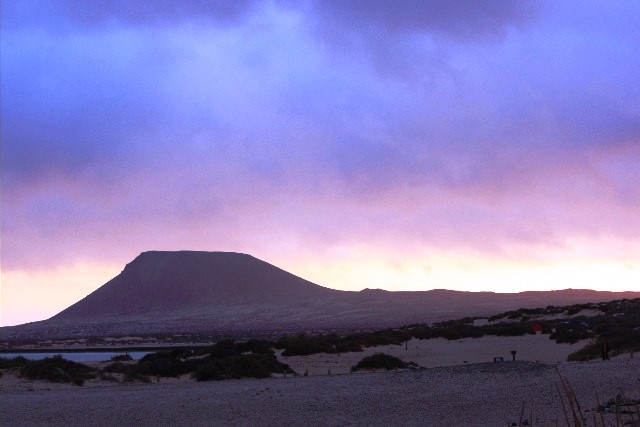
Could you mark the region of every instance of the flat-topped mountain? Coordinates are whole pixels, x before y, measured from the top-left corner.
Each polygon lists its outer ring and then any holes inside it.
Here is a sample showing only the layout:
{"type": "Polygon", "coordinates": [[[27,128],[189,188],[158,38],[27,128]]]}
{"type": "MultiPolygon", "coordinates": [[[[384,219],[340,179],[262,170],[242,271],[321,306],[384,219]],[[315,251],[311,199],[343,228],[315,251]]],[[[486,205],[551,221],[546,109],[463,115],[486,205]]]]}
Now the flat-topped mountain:
{"type": "Polygon", "coordinates": [[[86,297],[55,316],[50,320],[62,320],[133,314],[145,314],[150,312],[182,310],[238,303],[275,303],[290,299],[329,297],[338,292],[312,283],[249,255],[229,252],[207,252],[185,251],[171,252],[151,251],[142,253],[126,266],[120,274],[86,297]]]}
{"type": "Polygon", "coordinates": [[[368,288],[359,292],[333,290],[317,285],[249,255],[236,253],[183,251],[173,252],[150,251],[142,253],[126,266],[120,274],[89,295],[48,320],[0,329],[2,339],[69,337],[182,332],[208,332],[224,334],[250,334],[361,329],[391,327],[420,322],[431,322],[469,316],[487,316],[524,307],[532,308],[640,297],[640,292],[600,292],[584,290],[572,290],[507,294],[488,292],[463,292],[444,290],[412,292],[392,292],[368,288]]]}

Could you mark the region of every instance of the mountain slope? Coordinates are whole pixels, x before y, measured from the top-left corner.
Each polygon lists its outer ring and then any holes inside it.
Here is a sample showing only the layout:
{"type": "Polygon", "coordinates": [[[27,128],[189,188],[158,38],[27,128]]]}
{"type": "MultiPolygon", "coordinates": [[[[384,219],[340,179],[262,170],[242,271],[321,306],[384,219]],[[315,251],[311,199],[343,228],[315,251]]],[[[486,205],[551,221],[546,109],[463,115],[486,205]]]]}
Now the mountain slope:
{"type": "Polygon", "coordinates": [[[225,252],[202,252],[188,251],[168,252],[152,251],[142,253],[126,266],[120,274],[86,297],[55,316],[50,320],[61,320],[99,317],[105,315],[145,314],[150,312],[183,310],[212,305],[249,302],[258,304],[293,298],[319,298],[330,296],[334,291],[314,284],[249,255],[225,252]]]}

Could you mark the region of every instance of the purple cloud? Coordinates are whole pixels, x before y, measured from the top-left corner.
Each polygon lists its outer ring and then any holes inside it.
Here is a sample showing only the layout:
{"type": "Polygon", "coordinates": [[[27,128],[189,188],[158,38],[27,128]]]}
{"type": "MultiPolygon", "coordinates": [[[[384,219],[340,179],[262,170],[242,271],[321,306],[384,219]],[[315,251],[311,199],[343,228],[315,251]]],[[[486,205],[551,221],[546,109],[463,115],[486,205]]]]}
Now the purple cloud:
{"type": "Polygon", "coordinates": [[[637,216],[640,124],[639,62],[635,54],[639,9],[608,4],[602,14],[592,14],[592,8],[539,3],[415,2],[310,2],[302,5],[285,2],[92,2],[44,2],[38,11],[17,1],[2,7],[2,201],[3,269],[59,266],[80,258],[125,261],[142,250],[175,248],[277,251],[279,239],[320,249],[336,243],[369,242],[392,248],[418,244],[504,254],[516,246],[559,245],[572,236],[625,238],[640,229],[637,216]]]}
{"type": "Polygon", "coordinates": [[[10,27],[36,27],[56,31],[61,29],[68,30],[74,27],[89,29],[98,27],[163,25],[186,21],[210,21],[218,25],[227,25],[239,23],[251,10],[254,4],[260,2],[253,0],[218,0],[214,1],[198,0],[186,0],[177,2],[169,0],[161,0],[150,2],[119,0],[97,0],[90,3],[79,0],[66,0],[58,1],[40,0],[36,8],[31,2],[17,0],[3,4],[4,20],[10,27]]]}
{"type": "Polygon", "coordinates": [[[381,31],[393,33],[420,32],[434,32],[462,39],[470,39],[489,36],[503,35],[507,27],[525,25],[535,18],[540,8],[536,2],[511,2],[507,0],[488,3],[476,2],[471,0],[439,1],[428,1],[411,0],[401,2],[386,0],[371,2],[364,0],[347,1],[331,0],[329,1],[313,1],[313,10],[320,15],[322,21],[326,21],[350,28],[354,31],[367,33],[373,31],[381,31]]]}

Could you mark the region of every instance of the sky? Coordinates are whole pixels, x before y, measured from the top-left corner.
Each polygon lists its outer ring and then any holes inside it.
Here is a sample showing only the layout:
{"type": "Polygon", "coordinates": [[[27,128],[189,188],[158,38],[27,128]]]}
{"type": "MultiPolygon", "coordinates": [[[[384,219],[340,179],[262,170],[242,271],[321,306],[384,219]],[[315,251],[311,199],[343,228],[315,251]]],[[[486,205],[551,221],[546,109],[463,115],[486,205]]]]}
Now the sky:
{"type": "Polygon", "coordinates": [[[555,289],[640,290],[640,3],[635,1],[597,1],[351,0],[180,0],[56,0],[13,0],[1,2],[1,324],[5,326],[49,318],[107,282],[142,251],[180,249],[246,252],[316,283],[336,289],[428,290],[438,288],[472,291],[512,292],[555,289]]]}

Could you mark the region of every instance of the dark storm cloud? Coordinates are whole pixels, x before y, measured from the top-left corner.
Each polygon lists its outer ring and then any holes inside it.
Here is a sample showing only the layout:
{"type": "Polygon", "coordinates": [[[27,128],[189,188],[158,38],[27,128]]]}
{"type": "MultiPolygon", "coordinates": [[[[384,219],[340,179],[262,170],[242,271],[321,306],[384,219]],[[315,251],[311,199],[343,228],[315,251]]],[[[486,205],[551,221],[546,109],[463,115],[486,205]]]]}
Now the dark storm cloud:
{"type": "Polygon", "coordinates": [[[385,0],[376,1],[360,0],[351,1],[331,0],[325,1],[312,1],[314,11],[327,21],[322,24],[330,26],[331,21],[354,31],[383,31],[393,33],[416,32],[435,32],[465,39],[499,35],[503,35],[506,28],[522,26],[529,23],[536,18],[541,5],[531,1],[518,1],[500,0],[487,2],[468,0],[440,0],[432,1],[410,0],[403,1],[385,0]]]}
{"type": "Polygon", "coordinates": [[[4,147],[3,170],[7,179],[25,184],[51,174],[57,173],[74,175],[89,167],[111,162],[121,163],[127,159],[121,155],[134,153],[135,138],[156,128],[166,114],[158,92],[158,82],[153,80],[163,63],[149,57],[160,53],[147,48],[142,49],[133,39],[116,36],[99,39],[88,37],[63,37],[54,41],[40,34],[30,36],[23,35],[3,38],[2,85],[2,139],[11,142],[4,147]]]}
{"type": "Polygon", "coordinates": [[[95,25],[115,20],[133,24],[172,22],[197,18],[204,19],[208,18],[224,22],[234,22],[242,18],[256,0],[184,0],[180,1],[166,0],[156,0],[148,2],[133,2],[129,0],[94,0],[89,5],[83,0],[66,0],[63,4],[67,14],[85,25],[95,25]]]}
{"type": "Polygon", "coordinates": [[[76,0],[41,0],[37,2],[16,0],[3,3],[3,12],[7,17],[4,21],[9,28],[22,27],[39,27],[51,30],[66,29],[70,26],[78,26],[86,28],[114,25],[135,26],[140,25],[173,24],[184,21],[212,21],[218,24],[233,24],[239,22],[251,9],[256,0],[183,0],[179,1],[167,0],[141,1],[119,0],[94,0],[90,1],[76,0]]]}
{"type": "Polygon", "coordinates": [[[230,2],[42,1],[39,9],[29,8],[29,2],[3,2],[2,49],[2,222],[5,266],[45,263],[53,246],[60,264],[82,252],[100,260],[128,239],[131,251],[183,242],[185,247],[258,242],[279,233],[323,247],[333,242],[369,239],[384,229],[385,239],[397,246],[418,236],[429,243],[486,250],[519,242],[562,240],[563,233],[624,235],[640,226],[628,212],[638,207],[637,168],[640,109],[636,27],[638,10],[597,14],[562,3],[492,2],[230,2]]]}

